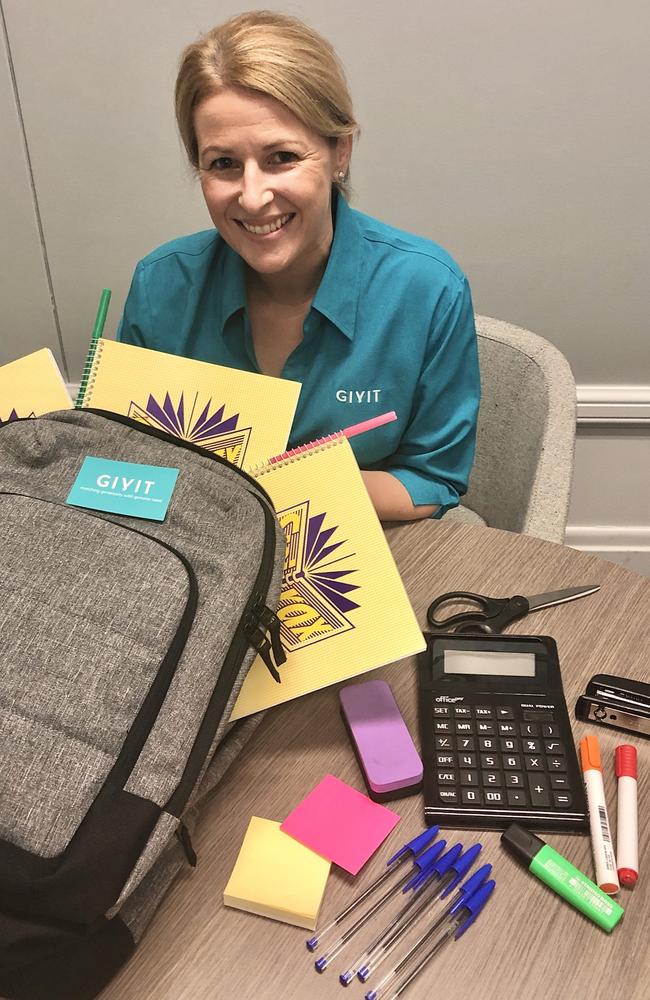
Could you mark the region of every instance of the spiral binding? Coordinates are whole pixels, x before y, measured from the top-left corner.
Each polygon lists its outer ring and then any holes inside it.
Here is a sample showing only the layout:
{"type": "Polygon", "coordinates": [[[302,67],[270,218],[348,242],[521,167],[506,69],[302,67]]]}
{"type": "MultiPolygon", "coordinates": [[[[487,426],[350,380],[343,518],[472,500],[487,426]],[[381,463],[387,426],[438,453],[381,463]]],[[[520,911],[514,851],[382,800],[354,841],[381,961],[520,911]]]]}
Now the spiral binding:
{"type": "Polygon", "coordinates": [[[250,469],[250,474],[257,478],[277,469],[283,468],[298,461],[312,453],[322,451],[341,441],[345,436],[343,431],[338,431],[298,447],[285,452],[280,455],[250,469]]]}
{"type": "Polygon", "coordinates": [[[85,406],[89,405],[89,397],[93,390],[96,378],[96,357],[101,354],[103,343],[102,337],[91,341],[81,378],[79,391],[75,401],[75,408],[79,409],[85,406]]]}

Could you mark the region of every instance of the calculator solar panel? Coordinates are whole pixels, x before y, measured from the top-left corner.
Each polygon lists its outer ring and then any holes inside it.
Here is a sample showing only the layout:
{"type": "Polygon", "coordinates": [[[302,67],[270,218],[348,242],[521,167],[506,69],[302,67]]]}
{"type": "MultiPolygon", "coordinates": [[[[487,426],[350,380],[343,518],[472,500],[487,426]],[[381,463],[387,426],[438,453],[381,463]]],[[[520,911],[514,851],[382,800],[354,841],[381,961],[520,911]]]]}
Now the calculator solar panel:
{"type": "Polygon", "coordinates": [[[504,828],[512,821],[540,830],[585,829],[588,825],[587,805],[563,690],[555,643],[550,637],[427,634],[427,648],[418,658],[419,708],[424,771],[425,818],[428,824],[479,829],[504,828]]]}

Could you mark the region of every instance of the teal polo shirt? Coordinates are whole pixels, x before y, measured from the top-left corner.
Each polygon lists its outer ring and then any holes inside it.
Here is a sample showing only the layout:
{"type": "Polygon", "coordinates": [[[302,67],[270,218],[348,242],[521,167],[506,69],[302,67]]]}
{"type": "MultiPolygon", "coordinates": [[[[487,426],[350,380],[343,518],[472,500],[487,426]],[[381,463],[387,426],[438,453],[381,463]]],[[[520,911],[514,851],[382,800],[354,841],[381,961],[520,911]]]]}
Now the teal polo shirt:
{"type": "MultiPolygon", "coordinates": [[[[414,504],[440,504],[439,516],[455,504],[466,489],[473,457],[479,396],[479,375],[473,312],[469,286],[459,267],[441,247],[426,239],[410,235],[351,209],[343,198],[335,195],[334,236],[326,269],[304,324],[304,338],[287,360],[281,376],[303,383],[288,446],[292,447],[388,411],[395,410],[398,420],[349,440],[362,470],[388,470],[404,484],[414,504]]],[[[247,310],[244,263],[214,229],[168,242],[138,262],[116,337],[123,342],[253,372],[258,371],[247,310]]]]}

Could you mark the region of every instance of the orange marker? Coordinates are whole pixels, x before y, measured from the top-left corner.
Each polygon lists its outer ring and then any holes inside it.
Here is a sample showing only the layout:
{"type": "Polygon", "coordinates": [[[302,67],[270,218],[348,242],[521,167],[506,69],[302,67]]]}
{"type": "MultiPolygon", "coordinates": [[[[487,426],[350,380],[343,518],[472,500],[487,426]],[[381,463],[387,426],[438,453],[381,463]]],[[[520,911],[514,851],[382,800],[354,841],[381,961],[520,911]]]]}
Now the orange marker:
{"type": "Polygon", "coordinates": [[[596,877],[595,881],[601,890],[610,895],[617,893],[620,889],[607,812],[602,773],[602,766],[598,741],[595,736],[587,736],[581,740],[579,745],[581,764],[589,811],[590,828],[592,848],[596,877]]]}

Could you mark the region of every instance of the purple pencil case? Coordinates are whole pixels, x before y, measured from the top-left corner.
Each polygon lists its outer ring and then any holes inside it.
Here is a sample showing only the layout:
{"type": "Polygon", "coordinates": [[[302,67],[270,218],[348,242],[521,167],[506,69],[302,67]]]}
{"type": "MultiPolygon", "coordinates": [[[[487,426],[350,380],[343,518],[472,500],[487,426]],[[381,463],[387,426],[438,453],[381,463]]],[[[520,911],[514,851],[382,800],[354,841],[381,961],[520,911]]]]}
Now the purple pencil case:
{"type": "Polygon", "coordinates": [[[421,789],[423,778],[423,765],[388,683],[382,680],[373,680],[362,683],[347,686],[339,691],[342,714],[371,799],[382,802],[416,793],[421,789]]]}

